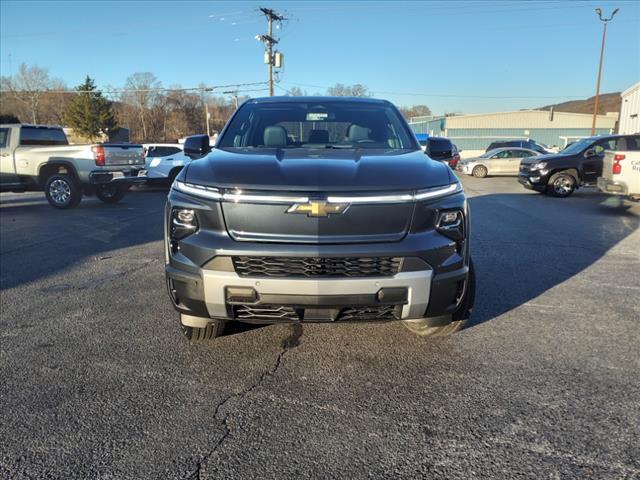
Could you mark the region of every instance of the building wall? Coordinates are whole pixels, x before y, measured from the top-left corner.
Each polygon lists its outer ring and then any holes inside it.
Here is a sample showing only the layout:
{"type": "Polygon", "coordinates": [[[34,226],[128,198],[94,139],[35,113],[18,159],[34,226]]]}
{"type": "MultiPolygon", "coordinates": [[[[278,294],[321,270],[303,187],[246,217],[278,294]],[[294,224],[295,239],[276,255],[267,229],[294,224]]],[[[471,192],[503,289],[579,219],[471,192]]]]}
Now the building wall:
{"type": "MultiPolygon", "coordinates": [[[[531,139],[549,146],[563,148],[569,142],[591,135],[592,115],[561,112],[537,111],[518,111],[510,112],[442,117],[411,122],[410,126],[417,133],[427,133],[434,136],[447,136],[464,152],[463,156],[484,151],[491,142],[499,140],[520,139],[531,139]]],[[[596,135],[604,135],[613,133],[618,118],[617,114],[598,115],[596,125],[596,135]]]]}
{"type": "Polygon", "coordinates": [[[640,81],[620,94],[622,98],[622,103],[619,121],[619,133],[623,134],[640,133],[640,81]]]}
{"type": "MultiPolygon", "coordinates": [[[[478,128],[511,128],[528,129],[553,128],[557,129],[570,128],[591,128],[592,122],[592,115],[588,114],[543,111],[537,110],[522,111],[447,117],[447,128],[465,128],[469,129],[478,128]]],[[[618,115],[597,115],[597,128],[611,129],[615,127],[618,115]]]]}
{"type": "MultiPolygon", "coordinates": [[[[551,147],[556,146],[562,148],[568,143],[577,139],[590,136],[592,128],[566,128],[562,129],[536,128],[526,129],[527,135],[524,130],[519,128],[487,128],[469,129],[447,128],[447,137],[462,150],[484,150],[491,142],[499,140],[522,139],[530,138],[540,143],[543,143],[551,147]]],[[[605,135],[611,133],[611,129],[607,128],[600,128],[595,130],[597,135],[605,135]]]]}

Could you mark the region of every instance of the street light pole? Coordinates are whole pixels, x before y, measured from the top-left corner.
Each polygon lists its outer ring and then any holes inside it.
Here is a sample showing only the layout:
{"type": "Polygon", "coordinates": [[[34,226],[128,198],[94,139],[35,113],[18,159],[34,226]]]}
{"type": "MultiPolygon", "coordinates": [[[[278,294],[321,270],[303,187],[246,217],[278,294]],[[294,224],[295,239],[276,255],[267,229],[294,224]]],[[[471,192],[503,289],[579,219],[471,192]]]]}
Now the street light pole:
{"type": "Polygon", "coordinates": [[[609,18],[602,18],[602,11],[599,7],[594,10],[598,14],[599,18],[603,23],[603,30],[600,57],[597,79],[595,101],[592,122],[591,135],[594,136],[596,129],[596,125],[599,103],[599,96],[603,63],[604,51],[606,39],[606,35],[608,24],[619,10],[618,8],[614,10],[609,18]]]}
{"type": "Polygon", "coordinates": [[[206,126],[207,136],[211,137],[210,130],[210,115],[208,107],[208,100],[204,94],[207,92],[209,92],[213,91],[213,88],[209,87],[205,87],[202,89],[203,95],[203,99],[205,108],[205,112],[206,126]]]}

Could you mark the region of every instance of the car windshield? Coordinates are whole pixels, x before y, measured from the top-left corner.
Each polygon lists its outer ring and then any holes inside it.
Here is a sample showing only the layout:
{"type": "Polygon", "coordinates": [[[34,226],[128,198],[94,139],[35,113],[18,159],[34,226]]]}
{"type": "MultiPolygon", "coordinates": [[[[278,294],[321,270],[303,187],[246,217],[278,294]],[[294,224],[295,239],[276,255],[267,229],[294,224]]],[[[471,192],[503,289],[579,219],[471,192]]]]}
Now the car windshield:
{"type": "Polygon", "coordinates": [[[352,149],[357,148],[395,150],[401,149],[415,150],[419,148],[408,126],[393,106],[387,104],[352,101],[319,100],[306,102],[283,102],[246,103],[238,111],[229,124],[218,144],[218,148],[323,148],[352,149]]]}
{"type": "Polygon", "coordinates": [[[575,142],[575,143],[571,144],[565,148],[562,152],[564,154],[576,154],[581,152],[593,144],[594,140],[589,138],[585,138],[575,142]]]}

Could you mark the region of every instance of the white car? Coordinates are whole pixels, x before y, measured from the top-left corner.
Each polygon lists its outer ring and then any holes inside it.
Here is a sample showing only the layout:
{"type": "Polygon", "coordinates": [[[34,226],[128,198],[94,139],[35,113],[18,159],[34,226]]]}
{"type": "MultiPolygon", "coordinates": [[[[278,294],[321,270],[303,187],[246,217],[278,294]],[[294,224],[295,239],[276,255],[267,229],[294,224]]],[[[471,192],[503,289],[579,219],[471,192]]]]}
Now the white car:
{"type": "Polygon", "coordinates": [[[523,158],[540,155],[540,153],[536,151],[524,148],[510,147],[504,147],[491,150],[478,157],[466,159],[459,162],[457,169],[463,173],[477,177],[483,178],[489,175],[504,175],[517,176],[519,172],[520,163],[523,158]]]}
{"type": "Polygon", "coordinates": [[[181,144],[143,144],[145,151],[145,167],[147,171],[147,177],[149,181],[163,182],[167,182],[171,184],[183,167],[191,161],[189,157],[185,155],[181,144]]]}

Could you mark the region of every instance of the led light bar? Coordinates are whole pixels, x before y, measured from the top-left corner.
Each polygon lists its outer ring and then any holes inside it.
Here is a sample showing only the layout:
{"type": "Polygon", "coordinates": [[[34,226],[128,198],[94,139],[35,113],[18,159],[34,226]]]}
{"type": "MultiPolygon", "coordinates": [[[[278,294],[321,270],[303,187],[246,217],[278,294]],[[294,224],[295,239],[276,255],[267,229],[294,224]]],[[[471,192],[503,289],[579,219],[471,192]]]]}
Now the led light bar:
{"type": "MultiPolygon", "coordinates": [[[[215,200],[238,203],[292,204],[305,203],[310,201],[310,197],[301,197],[281,195],[255,194],[247,194],[240,191],[230,192],[222,194],[219,190],[215,188],[175,181],[173,186],[179,191],[215,200]]],[[[325,202],[332,203],[365,204],[382,203],[404,203],[431,199],[462,191],[460,183],[449,185],[416,192],[415,194],[400,194],[355,196],[328,196],[325,202]]]]}

